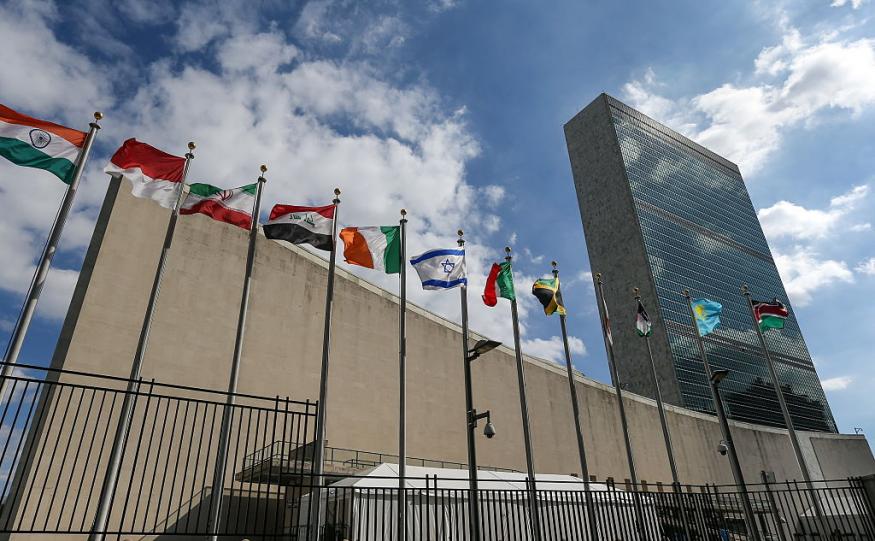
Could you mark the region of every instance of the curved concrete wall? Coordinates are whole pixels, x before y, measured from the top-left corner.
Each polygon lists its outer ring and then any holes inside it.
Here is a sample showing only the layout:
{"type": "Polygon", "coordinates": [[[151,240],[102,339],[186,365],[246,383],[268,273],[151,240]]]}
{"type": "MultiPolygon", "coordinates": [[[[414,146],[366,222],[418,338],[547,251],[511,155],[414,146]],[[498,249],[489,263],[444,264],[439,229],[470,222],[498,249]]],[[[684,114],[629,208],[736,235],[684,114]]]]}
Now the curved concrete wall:
{"type": "MultiPolygon", "coordinates": [[[[180,218],[157,308],[143,377],[217,389],[227,387],[246,251],[247,231],[197,215],[180,218]]],[[[53,361],[57,367],[128,376],[169,212],[149,201],[132,198],[127,184],[111,183],[53,361]]],[[[327,262],[303,250],[260,237],[258,241],[251,301],[240,379],[240,392],[317,400],[327,262]]],[[[397,451],[397,297],[343,271],[337,271],[327,428],[329,446],[393,453],[397,451]]],[[[463,380],[459,326],[411,305],[408,317],[408,455],[459,462],[466,462],[463,380]]],[[[576,474],[579,470],[566,378],[562,367],[536,358],[525,358],[537,471],[576,474]]],[[[493,439],[477,438],[480,464],[525,470],[513,351],[503,347],[480,358],[473,366],[475,407],[490,410],[500,434],[493,439]]],[[[590,472],[598,478],[628,478],[614,388],[578,375],[575,380],[580,399],[590,472]]],[[[728,462],[714,450],[721,437],[715,418],[670,406],[668,414],[682,480],[689,483],[732,482],[728,462]]],[[[748,480],[757,480],[760,469],[774,471],[778,479],[800,477],[785,431],[733,422],[734,435],[748,480]]],[[[875,472],[875,462],[863,436],[802,433],[811,465],[829,479],[875,472]]],[[[626,404],[639,477],[650,482],[671,482],[654,401],[630,394],[626,404]]]]}

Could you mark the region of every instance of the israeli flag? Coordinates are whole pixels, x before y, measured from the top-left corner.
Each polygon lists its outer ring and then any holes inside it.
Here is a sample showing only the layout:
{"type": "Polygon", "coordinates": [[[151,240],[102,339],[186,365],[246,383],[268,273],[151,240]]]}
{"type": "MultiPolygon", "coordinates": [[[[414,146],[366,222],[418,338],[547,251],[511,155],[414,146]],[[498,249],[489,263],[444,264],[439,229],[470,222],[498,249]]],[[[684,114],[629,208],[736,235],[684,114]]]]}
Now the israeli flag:
{"type": "Polygon", "coordinates": [[[465,258],[465,249],[440,249],[428,251],[409,260],[417,272],[422,283],[423,289],[430,290],[450,289],[467,284],[465,258]]]}

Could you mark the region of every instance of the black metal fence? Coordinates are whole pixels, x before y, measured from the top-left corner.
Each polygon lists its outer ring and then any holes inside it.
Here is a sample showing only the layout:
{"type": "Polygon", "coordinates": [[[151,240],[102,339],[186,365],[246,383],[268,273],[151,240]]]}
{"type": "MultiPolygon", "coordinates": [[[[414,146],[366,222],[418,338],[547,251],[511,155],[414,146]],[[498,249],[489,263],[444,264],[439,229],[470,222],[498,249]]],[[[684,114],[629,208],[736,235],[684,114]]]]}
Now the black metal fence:
{"type": "MultiPolygon", "coordinates": [[[[217,533],[254,537],[279,535],[288,528],[285,523],[287,486],[303,482],[312,465],[304,460],[245,463],[243,458],[274,441],[283,441],[287,452],[313,440],[316,404],[276,397],[272,399],[243,394],[234,395],[234,405],[228,406],[228,394],[192,387],[138,380],[135,386],[135,408],[118,480],[114,490],[107,534],[206,535],[211,499],[222,495],[222,520],[217,533]],[[227,406],[232,414],[230,444],[223,491],[214,490],[213,484],[221,419],[227,406]]],[[[88,533],[92,527],[128,380],[73,371],[59,371],[19,365],[14,376],[7,379],[0,411],[0,533],[88,533]]]]}
{"type": "MultiPolygon", "coordinates": [[[[222,517],[217,532],[222,539],[312,540],[317,532],[323,541],[418,540],[470,540],[470,495],[462,464],[427,461],[412,465],[406,489],[400,491],[397,478],[360,470],[356,476],[349,471],[394,461],[392,456],[336,448],[328,460],[343,467],[328,468],[320,483],[312,475],[312,445],[316,403],[236,394],[224,490],[212,490],[219,428],[229,395],[199,388],[136,381],[134,415],[113,497],[107,534],[140,536],[204,536],[210,534],[207,519],[213,499],[222,495],[222,517]],[[440,477],[416,477],[416,466],[443,468],[440,477]]],[[[820,482],[811,487],[794,482],[753,484],[743,494],[734,486],[696,486],[638,485],[571,481],[565,476],[539,477],[537,492],[529,490],[524,474],[512,472],[481,472],[478,500],[483,541],[574,540],[875,540],[872,500],[860,479],[820,482]],[[531,498],[535,500],[541,531],[537,537],[533,529],[531,498]],[[753,520],[745,520],[745,498],[751,505],[753,520]]],[[[94,518],[127,380],[78,372],[21,367],[7,380],[0,415],[0,533],[89,533],[94,518]]]]}

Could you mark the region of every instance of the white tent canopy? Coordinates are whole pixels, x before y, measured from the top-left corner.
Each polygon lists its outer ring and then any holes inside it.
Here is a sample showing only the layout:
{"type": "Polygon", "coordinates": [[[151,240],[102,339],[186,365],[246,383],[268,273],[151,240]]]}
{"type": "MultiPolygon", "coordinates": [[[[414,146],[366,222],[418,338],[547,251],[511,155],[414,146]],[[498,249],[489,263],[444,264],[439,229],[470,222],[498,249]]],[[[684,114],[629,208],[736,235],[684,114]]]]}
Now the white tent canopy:
{"type": "MultiPolygon", "coordinates": [[[[398,510],[398,465],[383,463],[354,477],[343,478],[322,491],[320,502],[322,520],[342,539],[371,540],[396,538],[398,510]]],[[[468,470],[408,466],[406,473],[408,532],[419,532],[410,538],[454,539],[468,527],[468,470]]],[[[478,474],[479,500],[488,511],[483,513],[484,530],[492,530],[503,539],[533,540],[530,530],[530,513],[526,493],[526,475],[522,473],[488,471],[480,470],[478,474]]],[[[538,494],[538,506],[542,527],[550,539],[562,539],[585,527],[588,521],[583,495],[585,486],[579,477],[557,474],[537,474],[536,479],[538,494]],[[562,521],[550,520],[558,514],[565,517],[562,521]]],[[[609,529],[623,523],[630,529],[635,522],[634,501],[632,495],[602,484],[590,483],[597,514],[610,513],[611,521],[597,519],[602,539],[614,539],[618,533],[609,529]]],[[[658,532],[658,525],[653,505],[642,497],[646,527],[649,531],[658,532]]],[[[297,523],[300,529],[306,529],[311,505],[309,494],[301,498],[297,523]]]]}

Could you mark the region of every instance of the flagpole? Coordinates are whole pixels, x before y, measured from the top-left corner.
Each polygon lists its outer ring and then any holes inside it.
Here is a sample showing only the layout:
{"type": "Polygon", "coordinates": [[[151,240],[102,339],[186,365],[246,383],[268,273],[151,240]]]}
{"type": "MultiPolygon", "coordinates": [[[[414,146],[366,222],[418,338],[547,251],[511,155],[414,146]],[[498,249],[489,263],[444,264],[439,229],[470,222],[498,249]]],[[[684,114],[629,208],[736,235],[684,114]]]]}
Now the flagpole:
{"type": "MultiPolygon", "coordinates": [[[[514,337],[515,356],[518,380],[520,404],[523,429],[523,435],[528,478],[527,489],[529,493],[529,502],[535,541],[540,541],[541,535],[540,518],[537,499],[536,475],[531,438],[530,425],[523,361],[522,357],[517,302],[514,294],[511,304],[512,325],[514,337]]],[[[513,277],[511,247],[505,247],[506,255],[505,260],[510,267],[511,276],[513,277]]]]}
{"type": "Polygon", "coordinates": [[[135,400],[134,395],[141,373],[142,365],[149,336],[155,307],[160,291],[160,286],[164,275],[166,259],[171,246],[181,204],[185,196],[185,182],[196,145],[192,142],[188,142],[189,152],[185,154],[185,161],[178,194],[166,229],[164,241],[157,266],[133,361],[130,375],[125,394],[105,476],[99,500],[98,509],[89,539],[93,541],[101,541],[104,537],[112,501],[123,457],[124,444],[128,435],[132,419],[135,400]]]}
{"type": "Polygon", "coordinates": [[[709,384],[724,442],[727,448],[731,469],[735,483],[739,488],[742,494],[742,503],[744,507],[745,520],[748,531],[754,539],[760,539],[754,521],[754,513],[749,499],[746,485],[726,415],[724,406],[717,387],[704,345],[704,341],[699,329],[693,309],[691,296],[688,290],[684,290],[682,294],[686,298],[693,328],[705,371],[705,374],[709,384]]]}
{"type": "Polygon", "coordinates": [[[796,432],[776,370],[774,363],[768,348],[754,309],[750,291],[747,285],[743,285],[741,289],[742,293],[746,298],[751,314],[767,363],[772,383],[774,387],[781,409],[795,455],[797,461],[805,482],[808,485],[809,489],[813,488],[809,470],[804,459],[796,432]]]}
{"type": "Polygon", "coordinates": [[[612,340],[610,333],[609,323],[606,303],[604,297],[602,276],[599,271],[596,275],[598,302],[604,314],[601,319],[605,344],[608,352],[609,368],[614,384],[619,409],[628,465],[632,487],[636,513],[638,521],[638,534],[644,537],[644,520],[638,496],[638,480],[628,427],[628,423],[623,400],[619,375],[616,366],[612,340]]]}
{"type": "Polygon", "coordinates": [[[322,354],[320,378],[319,400],[317,410],[316,434],[313,465],[315,470],[313,475],[314,481],[311,494],[311,502],[316,501],[315,506],[311,505],[311,528],[316,528],[310,531],[311,539],[318,540],[321,536],[320,528],[321,516],[321,489],[323,484],[326,425],[326,412],[328,388],[328,374],[329,364],[331,319],[333,303],[333,295],[336,264],[337,229],[340,189],[334,188],[335,197],[332,202],[334,207],[332,226],[331,248],[327,281],[322,354]]]}
{"type": "Polygon", "coordinates": [[[28,290],[18,318],[9,339],[4,359],[4,364],[0,373],[0,401],[5,394],[7,378],[11,376],[21,350],[54,257],[67,219],[75,198],[83,171],[95,139],[97,132],[100,128],[99,122],[103,117],[103,113],[95,112],[82,149],[78,155],[72,179],[66,190],[64,197],[52,225],[45,245],[28,290]]]}
{"type": "MultiPolygon", "coordinates": [[[[653,381],[661,426],[665,443],[668,460],[673,481],[673,491],[677,494],[682,494],[682,490],[679,479],[670,433],[668,426],[665,410],[655,366],[649,335],[645,334],[644,337],[650,365],[651,374],[653,381]]],[[[678,501],[683,527],[688,540],[690,537],[688,519],[683,499],[679,499],[678,501]]],[[[642,307],[640,292],[639,288],[635,287],[633,290],[635,299],[642,307]]]]}
{"type": "MultiPolygon", "coordinates": [[[[674,486],[676,491],[680,490],[679,478],[669,430],[660,388],[650,343],[650,339],[648,335],[644,335],[645,342],[648,355],[650,369],[655,391],[656,398],[661,426],[665,443],[667,455],[674,486]]],[[[633,291],[635,300],[639,303],[641,303],[640,289],[636,287],[633,291]]]]}
{"type": "Polygon", "coordinates": [[[406,263],[406,226],[407,222],[405,209],[401,209],[400,230],[400,256],[399,295],[400,299],[399,308],[399,453],[399,518],[398,537],[399,541],[406,539],[406,403],[406,263]]]}
{"type": "MultiPolygon", "coordinates": [[[[476,413],[473,404],[471,365],[472,360],[469,355],[468,344],[469,339],[468,322],[467,284],[463,283],[460,288],[462,335],[462,355],[464,366],[467,432],[468,467],[469,473],[469,524],[471,541],[480,541],[480,513],[479,504],[478,473],[475,442],[476,413]]],[[[457,245],[463,250],[465,243],[463,230],[459,229],[457,245]]]]}
{"type": "Polygon", "coordinates": [[[221,428],[218,443],[218,453],[213,477],[212,492],[210,500],[210,512],[208,526],[213,541],[218,540],[218,535],[229,446],[230,433],[239,376],[248,306],[250,297],[251,279],[254,262],[261,200],[267,167],[261,164],[260,169],[261,173],[258,178],[255,201],[253,206],[243,287],[241,298],[233,356],[225,407],[223,411],[221,428]]]}
{"type": "MultiPolygon", "coordinates": [[[[577,444],[582,477],[584,486],[588,523],[591,541],[599,540],[594,504],[591,491],[589,473],[585,448],[581,427],[580,414],[577,393],[573,373],[572,362],[568,338],[566,322],[566,315],[560,313],[560,323],[566,363],[566,368],[577,440],[577,444]]],[[[557,295],[559,294],[558,277],[559,273],[557,261],[551,261],[552,273],[557,282],[557,295]]]]}

